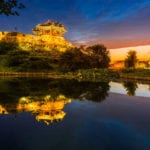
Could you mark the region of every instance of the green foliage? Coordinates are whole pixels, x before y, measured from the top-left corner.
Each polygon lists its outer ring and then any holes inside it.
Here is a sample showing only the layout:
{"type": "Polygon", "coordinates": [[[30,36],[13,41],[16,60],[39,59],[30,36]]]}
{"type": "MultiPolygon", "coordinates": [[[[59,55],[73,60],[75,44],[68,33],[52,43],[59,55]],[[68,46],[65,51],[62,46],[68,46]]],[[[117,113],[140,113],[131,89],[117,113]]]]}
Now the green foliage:
{"type": "Polygon", "coordinates": [[[116,72],[112,70],[106,69],[86,69],[82,70],[79,70],[75,72],[75,76],[76,75],[78,79],[85,80],[90,81],[88,80],[93,81],[108,81],[112,79],[120,77],[118,76],[120,75],[116,72]]]}
{"type": "Polygon", "coordinates": [[[66,51],[67,52],[62,53],[61,57],[60,55],[59,65],[61,69],[61,70],[70,71],[74,71],[78,69],[84,69],[89,68],[89,64],[88,57],[81,52],[80,49],[77,48],[73,48],[66,51]]]}
{"type": "Polygon", "coordinates": [[[19,65],[26,61],[28,61],[28,55],[29,53],[25,51],[21,51],[17,50],[15,51],[10,51],[8,54],[9,58],[8,56],[8,66],[13,67],[17,66],[18,68],[19,66],[19,65]]]}
{"type": "Polygon", "coordinates": [[[47,58],[41,58],[31,57],[27,59],[29,60],[27,61],[25,61],[21,64],[20,65],[18,69],[18,71],[48,71],[49,69],[49,72],[52,68],[50,60],[47,58]]]}
{"type": "Polygon", "coordinates": [[[18,2],[18,0],[1,0],[0,3],[0,15],[3,14],[8,16],[11,15],[17,15],[18,17],[19,14],[17,10],[20,9],[21,9],[25,8],[24,4],[18,2]]]}
{"type": "Polygon", "coordinates": [[[94,68],[107,68],[109,67],[110,59],[109,52],[105,46],[103,45],[98,45],[100,44],[92,46],[91,46],[87,48],[87,50],[92,52],[91,56],[91,60],[90,64],[91,62],[91,67],[94,68]]]}
{"type": "Polygon", "coordinates": [[[136,51],[129,51],[125,60],[125,66],[126,68],[130,68],[135,69],[136,64],[138,60],[137,61],[137,56],[136,51]]]}
{"type": "Polygon", "coordinates": [[[8,66],[13,67],[17,70],[20,71],[43,71],[48,70],[52,68],[51,65],[51,61],[48,57],[44,57],[43,55],[43,57],[39,56],[39,57],[35,55],[31,54],[29,53],[31,52],[25,51],[13,51],[9,53],[8,52],[9,57],[8,62],[8,66]]]}
{"type": "Polygon", "coordinates": [[[62,52],[58,51],[58,49],[52,49],[48,51],[44,50],[34,50],[30,51],[30,54],[33,58],[34,56],[37,57],[45,57],[49,58],[53,61],[55,62],[59,60],[61,53],[62,52]]]}
{"type": "Polygon", "coordinates": [[[5,66],[15,70],[16,71],[57,71],[57,72],[61,71],[66,72],[71,71],[75,71],[79,69],[84,69],[101,68],[105,68],[109,66],[109,60],[110,62],[109,54],[105,47],[101,45],[96,45],[92,47],[89,47],[88,50],[93,51],[91,55],[83,53],[80,48],[71,48],[64,52],[60,52],[56,49],[51,49],[50,51],[40,50],[34,50],[26,51],[19,49],[19,46],[15,43],[8,43],[2,42],[0,51],[1,55],[6,55],[8,59],[7,60],[7,66],[5,66]]]}
{"type": "Polygon", "coordinates": [[[120,73],[132,76],[136,76],[145,77],[150,77],[150,70],[148,69],[124,69],[120,71],[120,73]]]}
{"type": "Polygon", "coordinates": [[[12,71],[12,68],[10,67],[8,67],[8,58],[9,60],[8,56],[4,55],[0,55],[0,72],[8,72],[12,71]]]}
{"type": "Polygon", "coordinates": [[[108,68],[110,60],[109,53],[109,51],[107,51],[106,47],[102,45],[95,45],[90,47],[89,46],[86,50],[91,52],[90,56],[89,54],[85,54],[82,52],[80,51],[83,49],[77,48],[73,48],[68,50],[61,55],[60,60],[60,66],[62,70],[70,71],[74,71],[80,69],[100,68],[108,68]]]}
{"type": "Polygon", "coordinates": [[[10,51],[17,50],[19,49],[19,47],[17,43],[10,42],[6,42],[2,41],[0,43],[0,55],[6,54],[10,51]]]}
{"type": "Polygon", "coordinates": [[[135,92],[138,87],[137,83],[136,82],[128,81],[124,81],[123,83],[123,87],[124,86],[126,90],[128,95],[130,96],[134,96],[135,94],[135,92]]]}

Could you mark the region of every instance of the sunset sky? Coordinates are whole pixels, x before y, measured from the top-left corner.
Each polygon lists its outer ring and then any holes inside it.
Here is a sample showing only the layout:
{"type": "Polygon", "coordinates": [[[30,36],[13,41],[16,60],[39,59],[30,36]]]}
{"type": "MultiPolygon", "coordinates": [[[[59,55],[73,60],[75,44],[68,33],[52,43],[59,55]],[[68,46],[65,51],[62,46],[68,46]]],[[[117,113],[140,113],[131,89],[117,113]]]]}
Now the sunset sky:
{"type": "Polygon", "coordinates": [[[150,0],[19,0],[26,5],[25,9],[19,11],[20,15],[19,17],[15,16],[11,16],[7,17],[2,15],[0,17],[0,31],[14,31],[14,27],[17,27],[18,31],[26,33],[31,33],[31,29],[38,23],[42,23],[50,19],[53,21],[57,21],[61,23],[66,27],[68,31],[64,36],[71,42],[78,45],[85,44],[85,45],[89,44],[102,43],[108,47],[109,49],[133,46],[150,45],[150,0]]]}
{"type": "Polygon", "coordinates": [[[145,45],[143,46],[139,46],[127,47],[123,48],[109,49],[110,51],[111,60],[112,62],[120,60],[124,60],[127,55],[128,51],[133,50],[137,52],[137,56],[138,60],[145,61],[150,61],[150,45],[145,45]]]}

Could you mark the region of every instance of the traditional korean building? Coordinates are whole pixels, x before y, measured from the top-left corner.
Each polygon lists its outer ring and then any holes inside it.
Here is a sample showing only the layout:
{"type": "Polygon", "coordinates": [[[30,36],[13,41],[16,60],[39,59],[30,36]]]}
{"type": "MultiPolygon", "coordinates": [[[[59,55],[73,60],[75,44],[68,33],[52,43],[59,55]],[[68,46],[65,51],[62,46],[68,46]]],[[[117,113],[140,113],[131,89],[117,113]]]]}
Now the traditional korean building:
{"type": "Polygon", "coordinates": [[[39,24],[34,28],[32,30],[35,35],[42,36],[48,35],[49,36],[57,36],[55,37],[59,36],[63,36],[63,34],[67,32],[67,31],[62,24],[58,23],[55,23],[50,20],[48,20],[48,21],[42,24],[39,24]]]}
{"type": "Polygon", "coordinates": [[[48,21],[42,24],[40,24],[36,25],[36,27],[32,29],[33,34],[24,34],[20,32],[0,32],[0,41],[11,42],[16,42],[21,48],[25,50],[36,49],[50,50],[53,48],[58,48],[58,50],[63,51],[65,51],[68,47],[72,47],[72,44],[67,41],[63,36],[67,31],[63,25],[59,23],[51,22],[53,21],[48,20],[48,21]]]}

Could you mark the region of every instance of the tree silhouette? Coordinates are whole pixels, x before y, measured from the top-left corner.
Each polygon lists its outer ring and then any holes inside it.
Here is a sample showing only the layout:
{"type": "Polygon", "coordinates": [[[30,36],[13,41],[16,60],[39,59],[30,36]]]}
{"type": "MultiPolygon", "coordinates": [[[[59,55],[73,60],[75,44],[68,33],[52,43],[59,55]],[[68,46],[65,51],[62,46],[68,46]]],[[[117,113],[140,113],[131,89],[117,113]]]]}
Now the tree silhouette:
{"type": "MultiPolygon", "coordinates": [[[[5,79],[0,79],[0,104],[5,104],[10,103],[8,104],[14,103],[18,104],[20,98],[23,97],[28,97],[35,98],[32,100],[36,101],[40,100],[47,95],[51,95],[52,99],[56,100],[58,99],[54,99],[60,95],[63,95],[68,98],[82,100],[87,100],[95,102],[101,102],[105,100],[108,95],[108,92],[110,87],[108,82],[96,82],[82,81],[63,79],[40,78],[3,78],[5,79]],[[36,86],[39,85],[41,86],[36,86]]],[[[7,110],[9,109],[8,107],[7,110]]]]}
{"type": "Polygon", "coordinates": [[[123,86],[124,86],[127,92],[127,95],[132,96],[136,95],[135,94],[135,92],[138,87],[137,83],[135,82],[129,81],[125,81],[124,83],[123,81],[123,86]]]}
{"type": "Polygon", "coordinates": [[[87,48],[87,50],[92,52],[91,57],[93,58],[91,63],[93,64],[91,66],[94,68],[108,68],[109,66],[110,61],[109,52],[105,46],[100,44],[96,44],[98,45],[94,45],[87,48]]]}
{"type": "Polygon", "coordinates": [[[130,51],[129,51],[125,60],[125,67],[128,68],[135,69],[136,64],[138,60],[137,59],[137,55],[136,51],[132,50],[130,51]]]}
{"type": "Polygon", "coordinates": [[[79,48],[73,48],[71,49],[70,49],[63,53],[62,54],[60,58],[60,60],[59,64],[61,69],[63,70],[70,71],[74,71],[78,69],[85,69],[89,68],[89,65],[88,56],[84,55],[80,50],[79,48]]]}
{"type": "Polygon", "coordinates": [[[17,10],[20,9],[21,9],[25,8],[24,4],[18,2],[18,0],[0,0],[0,15],[4,14],[4,15],[8,16],[11,15],[15,15],[19,16],[19,14],[17,10]]]}

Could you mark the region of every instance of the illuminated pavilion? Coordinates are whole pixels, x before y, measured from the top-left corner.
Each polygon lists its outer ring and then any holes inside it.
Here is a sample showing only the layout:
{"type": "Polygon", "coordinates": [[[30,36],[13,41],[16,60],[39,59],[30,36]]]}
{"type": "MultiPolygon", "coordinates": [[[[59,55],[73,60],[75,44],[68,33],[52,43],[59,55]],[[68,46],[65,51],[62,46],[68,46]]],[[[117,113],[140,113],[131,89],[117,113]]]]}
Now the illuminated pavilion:
{"type": "Polygon", "coordinates": [[[20,32],[7,32],[9,31],[4,32],[0,32],[0,41],[11,42],[16,42],[21,48],[25,50],[36,49],[49,50],[53,48],[58,48],[58,50],[63,51],[65,51],[67,48],[72,47],[72,44],[67,41],[63,36],[67,31],[63,25],[59,23],[51,22],[53,21],[48,20],[47,22],[40,24],[36,25],[36,27],[32,29],[33,34],[24,34],[20,32]]]}

